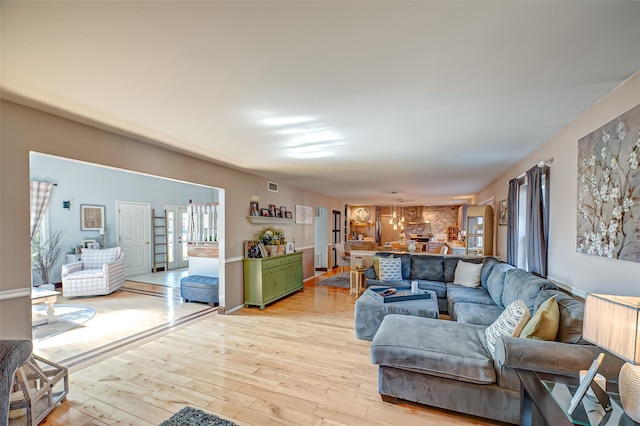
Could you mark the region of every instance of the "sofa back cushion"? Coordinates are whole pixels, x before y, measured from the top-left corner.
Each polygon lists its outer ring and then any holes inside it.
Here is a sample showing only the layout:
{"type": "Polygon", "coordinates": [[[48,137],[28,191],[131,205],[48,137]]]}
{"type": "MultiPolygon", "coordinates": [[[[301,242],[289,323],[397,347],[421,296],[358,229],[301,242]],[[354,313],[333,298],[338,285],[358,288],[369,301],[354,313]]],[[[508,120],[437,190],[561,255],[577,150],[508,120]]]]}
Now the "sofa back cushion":
{"type": "MultiPolygon", "coordinates": [[[[489,274],[486,280],[488,292],[496,305],[503,308],[505,306],[502,301],[502,292],[503,294],[505,276],[506,272],[515,268],[511,265],[506,263],[497,263],[492,266],[489,274]]],[[[483,270],[483,274],[486,267],[483,270]]],[[[481,282],[482,280],[482,274],[481,276],[481,282]]]]}
{"type": "Polygon", "coordinates": [[[455,277],[455,271],[459,258],[457,257],[443,257],[444,283],[452,283],[455,277]]]}
{"type": "Polygon", "coordinates": [[[502,297],[503,306],[507,306],[514,301],[519,299],[523,300],[529,309],[530,313],[535,312],[536,300],[541,290],[546,289],[557,289],[556,285],[548,279],[541,278],[533,274],[518,268],[514,268],[505,272],[504,287],[502,297]]]}
{"type": "Polygon", "coordinates": [[[584,310],[584,303],[581,301],[559,290],[549,289],[544,289],[539,294],[536,300],[535,310],[537,310],[539,306],[555,294],[560,314],[560,321],[556,341],[573,344],[586,344],[587,342],[582,339],[582,334],[584,310]]]}
{"type": "Polygon", "coordinates": [[[439,256],[415,255],[411,257],[411,266],[410,279],[418,279],[444,282],[444,270],[443,257],[439,256]]]}
{"type": "Polygon", "coordinates": [[[120,247],[113,247],[115,248],[101,249],[83,249],[82,254],[83,269],[87,270],[96,269],[101,269],[105,263],[109,263],[113,262],[117,259],[120,254],[120,247]]]}
{"type": "Polygon", "coordinates": [[[487,280],[496,264],[497,265],[501,262],[495,258],[491,257],[486,257],[483,262],[483,266],[482,270],[480,283],[485,289],[489,289],[488,288],[487,280]]]}

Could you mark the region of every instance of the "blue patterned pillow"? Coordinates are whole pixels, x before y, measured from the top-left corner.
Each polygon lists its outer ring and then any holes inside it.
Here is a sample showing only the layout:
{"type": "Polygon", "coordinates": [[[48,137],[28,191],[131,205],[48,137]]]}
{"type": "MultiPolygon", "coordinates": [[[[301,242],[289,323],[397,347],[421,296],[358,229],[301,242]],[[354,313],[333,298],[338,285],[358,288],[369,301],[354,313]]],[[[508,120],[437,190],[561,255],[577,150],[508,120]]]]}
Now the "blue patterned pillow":
{"type": "Polygon", "coordinates": [[[380,281],[387,282],[402,281],[402,264],[400,258],[379,258],[379,277],[380,281]]]}

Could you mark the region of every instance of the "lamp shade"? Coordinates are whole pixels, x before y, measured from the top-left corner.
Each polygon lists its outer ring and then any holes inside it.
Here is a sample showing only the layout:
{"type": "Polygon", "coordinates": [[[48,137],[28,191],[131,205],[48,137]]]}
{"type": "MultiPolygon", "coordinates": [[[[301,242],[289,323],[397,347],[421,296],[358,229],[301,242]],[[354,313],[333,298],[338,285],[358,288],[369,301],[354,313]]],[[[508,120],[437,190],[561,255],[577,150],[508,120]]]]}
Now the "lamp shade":
{"type": "Polygon", "coordinates": [[[584,339],[606,349],[632,364],[640,365],[640,297],[607,295],[590,293],[586,296],[583,329],[584,339]]]}

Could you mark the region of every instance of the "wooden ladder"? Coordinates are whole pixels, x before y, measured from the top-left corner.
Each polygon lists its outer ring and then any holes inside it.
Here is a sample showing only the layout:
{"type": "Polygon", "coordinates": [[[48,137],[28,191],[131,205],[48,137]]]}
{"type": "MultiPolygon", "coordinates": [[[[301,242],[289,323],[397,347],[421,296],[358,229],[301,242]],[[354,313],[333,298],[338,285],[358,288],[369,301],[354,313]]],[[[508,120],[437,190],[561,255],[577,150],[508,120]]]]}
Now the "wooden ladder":
{"type": "Polygon", "coordinates": [[[158,268],[162,267],[164,271],[168,271],[168,244],[167,213],[164,209],[163,215],[157,216],[154,209],[152,209],[153,237],[153,272],[158,272],[158,268]]]}

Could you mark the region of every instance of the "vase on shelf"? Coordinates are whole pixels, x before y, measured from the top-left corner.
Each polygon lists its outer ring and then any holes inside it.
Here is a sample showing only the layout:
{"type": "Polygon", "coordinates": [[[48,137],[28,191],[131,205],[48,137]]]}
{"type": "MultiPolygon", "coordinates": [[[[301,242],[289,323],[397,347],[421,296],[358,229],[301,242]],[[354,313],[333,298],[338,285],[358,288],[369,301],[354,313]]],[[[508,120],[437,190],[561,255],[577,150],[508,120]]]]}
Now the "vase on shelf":
{"type": "Polygon", "coordinates": [[[280,255],[285,254],[285,245],[267,245],[265,246],[268,256],[268,257],[280,255]]]}

